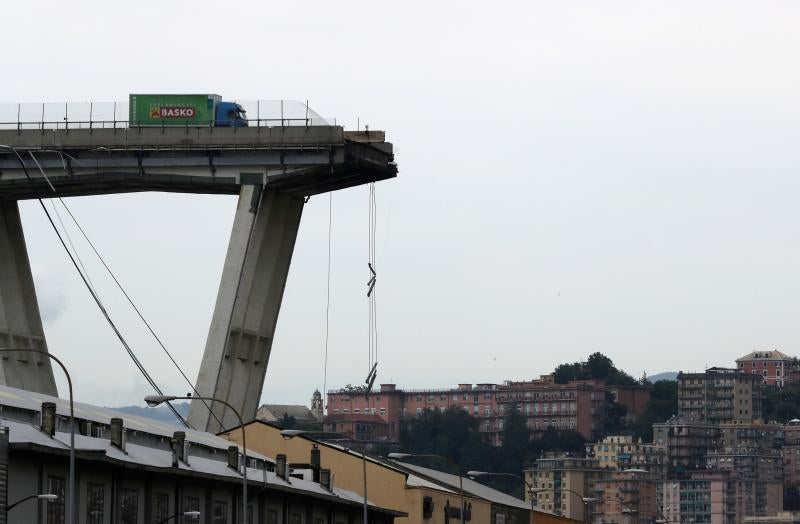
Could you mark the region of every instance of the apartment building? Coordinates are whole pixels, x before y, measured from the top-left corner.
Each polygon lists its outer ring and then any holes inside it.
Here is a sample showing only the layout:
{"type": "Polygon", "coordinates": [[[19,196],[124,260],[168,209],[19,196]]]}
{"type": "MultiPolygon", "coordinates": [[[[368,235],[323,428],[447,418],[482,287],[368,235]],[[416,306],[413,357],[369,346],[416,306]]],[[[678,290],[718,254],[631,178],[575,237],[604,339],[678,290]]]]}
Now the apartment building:
{"type": "Polygon", "coordinates": [[[545,375],[536,380],[516,382],[508,381],[497,390],[498,415],[502,417],[513,409],[519,410],[527,420],[528,428],[534,433],[543,431],[550,427],[562,430],[575,430],[587,439],[591,438],[593,431],[600,423],[605,412],[606,387],[602,381],[573,381],[566,384],[555,384],[552,375],[545,375]]]}
{"type": "Polygon", "coordinates": [[[347,388],[328,392],[328,402],[325,422],[326,430],[331,430],[335,423],[337,428],[349,418],[360,419],[365,415],[380,417],[386,428],[372,428],[375,434],[387,435],[388,440],[396,441],[399,436],[401,422],[419,415],[428,410],[462,409],[480,420],[480,429],[494,445],[499,445],[505,419],[512,409],[524,415],[532,435],[551,427],[561,430],[575,430],[589,440],[604,415],[606,393],[610,394],[628,409],[629,414],[634,417],[641,413],[649,397],[649,388],[641,386],[607,386],[601,381],[575,381],[564,384],[555,384],[552,375],[543,375],[538,379],[527,381],[508,381],[503,384],[459,384],[457,388],[440,389],[406,390],[398,389],[395,384],[382,384],[379,390],[367,396],[356,388],[347,388]]]}
{"type": "Polygon", "coordinates": [[[689,478],[663,482],[658,490],[657,497],[658,511],[667,522],[674,523],[717,524],[736,524],[735,503],[736,495],[734,486],[730,485],[726,474],[718,471],[708,473],[700,473],[689,478]]]}
{"type": "Polygon", "coordinates": [[[763,384],[760,376],[737,369],[713,367],[702,373],[678,373],[678,416],[690,422],[717,424],[738,421],[744,422],[762,419],[763,384]]]}
{"type": "Polygon", "coordinates": [[[595,483],[593,497],[598,501],[591,505],[591,521],[598,524],[630,524],[634,522],[649,523],[658,518],[657,492],[661,484],[659,477],[651,473],[634,470],[612,472],[608,478],[600,480],[595,483]]]}
{"type": "Polygon", "coordinates": [[[678,417],[674,417],[663,423],[653,424],[653,442],[658,452],[663,453],[669,475],[681,476],[688,471],[701,469],[705,468],[707,454],[716,448],[720,440],[721,432],[719,425],[685,422],[678,417]]]}
{"type": "Polygon", "coordinates": [[[586,505],[583,500],[584,497],[592,498],[597,481],[609,478],[610,472],[600,467],[596,460],[590,458],[576,457],[553,453],[549,453],[543,458],[537,459],[532,469],[524,470],[524,476],[527,484],[532,487],[532,492],[526,493],[526,501],[533,504],[535,508],[585,522],[589,517],[586,505]]]}
{"type": "Polygon", "coordinates": [[[784,444],[781,450],[782,454],[784,471],[784,482],[786,486],[800,487],[800,420],[794,418],[784,426],[784,444]]]}
{"type": "Polygon", "coordinates": [[[787,384],[798,382],[798,374],[797,363],[795,359],[777,350],[771,351],[755,351],[736,360],[737,368],[746,373],[761,375],[764,385],[782,387],[787,384]]]}
{"type": "Polygon", "coordinates": [[[653,443],[645,443],[640,439],[636,440],[630,435],[607,436],[602,441],[587,445],[587,455],[597,461],[600,467],[613,470],[640,469],[661,473],[666,461],[666,455],[663,448],[656,447],[653,443]]]}

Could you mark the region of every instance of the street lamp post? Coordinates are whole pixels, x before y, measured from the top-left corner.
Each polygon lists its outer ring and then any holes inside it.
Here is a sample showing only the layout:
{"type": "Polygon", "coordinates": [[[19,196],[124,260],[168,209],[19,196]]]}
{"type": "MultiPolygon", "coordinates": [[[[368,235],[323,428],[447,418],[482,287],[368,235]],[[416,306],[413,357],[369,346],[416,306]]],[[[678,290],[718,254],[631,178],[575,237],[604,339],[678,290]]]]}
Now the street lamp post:
{"type": "Polygon", "coordinates": [[[144,401],[151,407],[157,406],[165,402],[169,402],[175,400],[193,400],[197,399],[220,403],[231,409],[237,417],[239,421],[242,434],[243,464],[242,472],[243,480],[242,491],[243,489],[242,502],[242,515],[241,520],[242,524],[246,524],[247,520],[247,507],[248,503],[247,496],[247,462],[246,433],[242,417],[236,409],[232,405],[225,401],[213,397],[189,396],[157,395],[151,395],[145,397],[144,401]]]}
{"type": "MultiPolygon", "coordinates": [[[[365,445],[361,447],[363,476],[363,486],[364,490],[363,499],[363,524],[368,524],[368,507],[367,484],[366,453],[365,445]]],[[[310,431],[291,429],[283,429],[280,433],[283,438],[290,439],[300,435],[306,435],[315,433],[310,431]]]]}
{"type": "Polygon", "coordinates": [[[447,457],[441,455],[431,454],[420,454],[398,453],[388,453],[388,458],[395,460],[401,460],[407,458],[435,458],[447,462],[456,470],[459,480],[460,503],[461,505],[460,512],[460,520],[461,524],[465,524],[465,499],[463,487],[463,481],[460,467],[447,457]]]}
{"type": "Polygon", "coordinates": [[[174,518],[179,516],[190,517],[197,521],[202,512],[198,511],[187,511],[183,512],[176,513],[157,522],[157,524],[163,524],[174,518]]]}
{"type": "Polygon", "coordinates": [[[11,509],[24,502],[31,499],[36,498],[40,500],[44,500],[48,502],[52,502],[58,499],[58,495],[54,494],[33,494],[35,495],[30,495],[12,504],[7,506],[6,511],[10,511],[11,509]]]}
{"type": "Polygon", "coordinates": [[[75,467],[74,422],[73,388],[70,374],[61,360],[48,352],[35,349],[25,348],[0,348],[0,353],[23,352],[31,352],[47,356],[58,364],[63,371],[67,379],[69,395],[70,421],[70,440],[69,463],[69,472],[68,489],[69,493],[68,500],[68,524],[75,524],[76,518],[75,467]]]}

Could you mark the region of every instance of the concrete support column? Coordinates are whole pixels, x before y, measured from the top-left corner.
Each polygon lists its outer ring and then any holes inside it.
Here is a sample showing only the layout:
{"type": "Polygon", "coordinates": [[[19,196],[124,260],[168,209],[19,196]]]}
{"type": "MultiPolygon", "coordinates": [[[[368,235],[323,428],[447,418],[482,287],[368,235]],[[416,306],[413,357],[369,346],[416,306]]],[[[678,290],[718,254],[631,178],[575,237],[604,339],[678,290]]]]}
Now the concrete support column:
{"type": "MultiPolygon", "coordinates": [[[[35,349],[47,353],[47,348],[19,213],[17,201],[0,201],[0,348],[16,348],[35,349]]],[[[21,352],[17,354],[6,353],[0,356],[0,384],[32,391],[57,396],[57,391],[49,357],[29,352],[21,352]]]]}
{"type": "MultiPolygon", "coordinates": [[[[254,419],[262,389],[283,294],[303,208],[303,199],[266,190],[259,201],[258,196],[262,186],[242,186],[215,308],[196,387],[198,394],[223,399],[236,407],[245,421],[254,419]]],[[[216,432],[238,425],[237,417],[219,402],[211,405],[215,415],[222,421],[222,428],[200,400],[193,400],[188,420],[196,429],[216,432]]]]}

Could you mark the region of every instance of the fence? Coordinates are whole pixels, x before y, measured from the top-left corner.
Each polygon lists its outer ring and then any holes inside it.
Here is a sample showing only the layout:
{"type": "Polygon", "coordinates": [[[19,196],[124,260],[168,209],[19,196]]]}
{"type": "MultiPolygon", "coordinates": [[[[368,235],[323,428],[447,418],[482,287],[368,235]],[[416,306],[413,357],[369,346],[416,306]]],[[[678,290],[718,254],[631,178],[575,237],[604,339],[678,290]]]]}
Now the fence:
{"type": "MultiPolygon", "coordinates": [[[[129,128],[129,102],[71,102],[69,103],[34,103],[0,104],[0,129],[12,130],[35,129],[43,130],[54,129],[82,129],[129,128]]],[[[258,100],[254,101],[237,101],[246,111],[248,125],[252,127],[317,126],[336,125],[335,119],[325,119],[309,108],[308,104],[291,100],[258,100]]]]}

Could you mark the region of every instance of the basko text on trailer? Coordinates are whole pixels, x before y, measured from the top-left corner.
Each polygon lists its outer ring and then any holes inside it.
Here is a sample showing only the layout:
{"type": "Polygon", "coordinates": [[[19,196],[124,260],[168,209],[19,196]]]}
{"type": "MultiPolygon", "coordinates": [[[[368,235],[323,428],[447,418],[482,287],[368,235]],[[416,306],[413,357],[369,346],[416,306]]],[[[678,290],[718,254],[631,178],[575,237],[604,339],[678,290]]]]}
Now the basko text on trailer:
{"type": "Polygon", "coordinates": [[[234,102],[228,102],[222,101],[221,96],[212,94],[129,94],[129,126],[134,127],[145,126],[244,127],[248,126],[245,111],[242,106],[234,102]]]}

